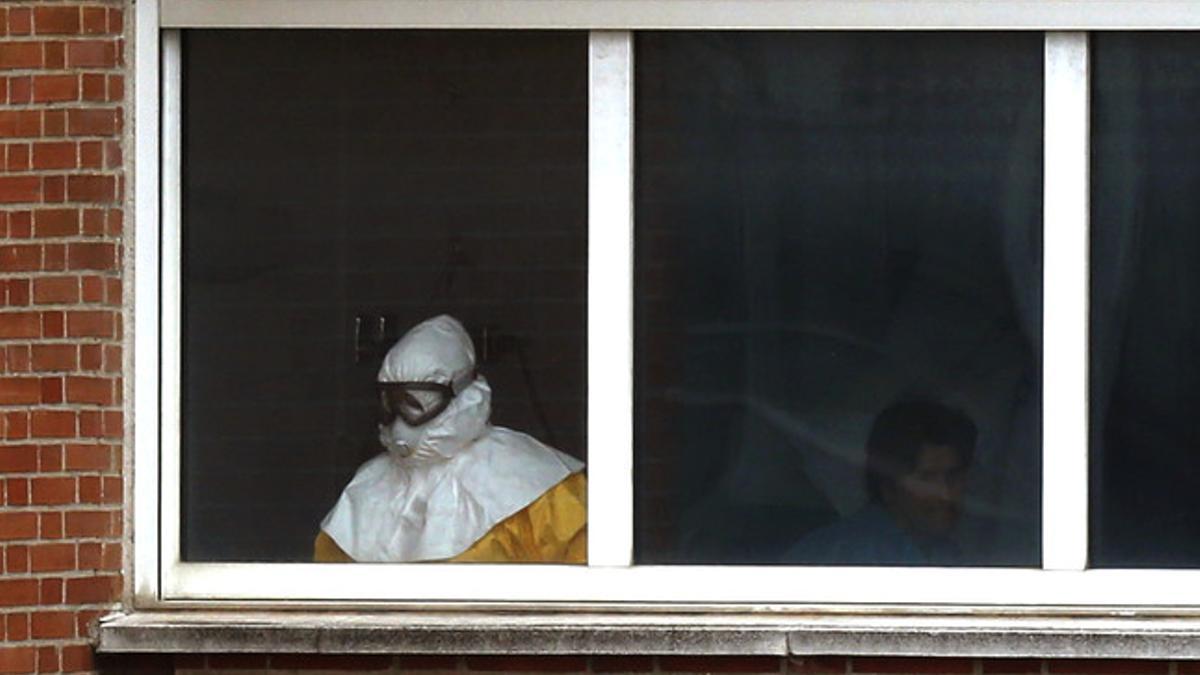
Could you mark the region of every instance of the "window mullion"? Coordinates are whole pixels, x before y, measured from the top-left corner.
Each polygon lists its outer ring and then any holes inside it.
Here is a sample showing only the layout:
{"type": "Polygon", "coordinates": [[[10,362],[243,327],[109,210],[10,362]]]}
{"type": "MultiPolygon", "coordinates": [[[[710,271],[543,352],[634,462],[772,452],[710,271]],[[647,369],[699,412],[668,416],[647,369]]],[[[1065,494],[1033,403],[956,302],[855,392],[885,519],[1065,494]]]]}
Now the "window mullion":
{"type": "Polygon", "coordinates": [[[629,32],[595,31],[590,34],[589,59],[588,382],[588,474],[589,530],[588,559],[591,566],[628,566],[632,559],[633,378],[632,373],[633,303],[633,211],[632,36],[629,32]]]}
{"type": "Polygon", "coordinates": [[[1089,131],[1089,52],[1086,32],[1047,32],[1045,46],[1044,206],[1043,402],[1043,568],[1053,570],[1081,570],[1086,567],[1088,548],[1088,387],[1089,131]]]}

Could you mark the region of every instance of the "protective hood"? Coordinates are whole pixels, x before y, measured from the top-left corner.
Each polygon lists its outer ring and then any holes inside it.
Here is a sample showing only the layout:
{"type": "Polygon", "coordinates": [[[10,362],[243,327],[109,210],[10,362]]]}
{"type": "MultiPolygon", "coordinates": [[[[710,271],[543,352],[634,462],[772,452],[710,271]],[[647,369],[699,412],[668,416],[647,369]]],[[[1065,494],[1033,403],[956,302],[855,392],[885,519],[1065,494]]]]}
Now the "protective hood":
{"type": "Polygon", "coordinates": [[[484,378],[475,376],[474,348],[462,325],[449,316],[441,316],[416,326],[390,350],[378,375],[379,382],[468,382],[440,415],[420,427],[410,427],[399,419],[380,427],[380,440],[387,451],[362,465],[322,523],[322,529],[354,560],[364,562],[399,562],[444,560],[462,553],[500,522],[524,508],[562,480],[583,468],[583,463],[525,434],[489,425],[491,390],[484,378]]]}

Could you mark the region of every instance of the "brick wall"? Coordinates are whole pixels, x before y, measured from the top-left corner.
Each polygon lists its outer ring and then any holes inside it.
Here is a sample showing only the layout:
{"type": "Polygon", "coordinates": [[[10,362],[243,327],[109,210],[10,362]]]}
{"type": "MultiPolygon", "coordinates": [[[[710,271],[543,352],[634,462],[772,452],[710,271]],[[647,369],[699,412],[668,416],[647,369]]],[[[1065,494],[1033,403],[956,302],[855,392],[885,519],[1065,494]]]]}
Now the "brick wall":
{"type": "Polygon", "coordinates": [[[122,553],[122,331],[123,121],[125,105],[124,10],[121,2],[51,3],[6,2],[0,9],[0,264],[0,511],[0,672],[70,672],[92,668],[89,637],[95,618],[112,606],[120,594],[122,553]]]}

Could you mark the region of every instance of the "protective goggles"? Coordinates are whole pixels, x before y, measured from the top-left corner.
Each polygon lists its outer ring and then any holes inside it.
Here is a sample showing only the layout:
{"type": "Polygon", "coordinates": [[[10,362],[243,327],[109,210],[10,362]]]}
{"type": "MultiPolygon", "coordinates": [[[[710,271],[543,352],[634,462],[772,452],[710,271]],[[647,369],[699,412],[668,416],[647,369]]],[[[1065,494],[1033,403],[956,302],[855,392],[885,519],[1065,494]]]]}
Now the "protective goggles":
{"type": "Polygon", "coordinates": [[[465,382],[462,386],[455,386],[459,383],[414,382],[377,383],[380,407],[380,424],[390,424],[398,417],[411,427],[420,426],[437,417],[446,409],[457,394],[472,378],[464,378],[465,382]]]}

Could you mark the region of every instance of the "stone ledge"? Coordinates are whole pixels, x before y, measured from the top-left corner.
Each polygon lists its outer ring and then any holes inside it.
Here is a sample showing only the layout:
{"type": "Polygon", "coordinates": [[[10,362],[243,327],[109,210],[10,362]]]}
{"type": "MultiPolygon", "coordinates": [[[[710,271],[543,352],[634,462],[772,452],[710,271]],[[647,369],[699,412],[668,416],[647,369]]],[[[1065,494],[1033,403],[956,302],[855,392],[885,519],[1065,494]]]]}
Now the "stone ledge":
{"type": "Polygon", "coordinates": [[[1029,618],[955,616],[836,616],[740,614],[480,613],[269,611],[155,611],[110,614],[100,623],[98,651],[104,653],[294,653],[333,654],[605,654],[806,656],[813,655],[1200,659],[1200,618],[1029,618]]]}

